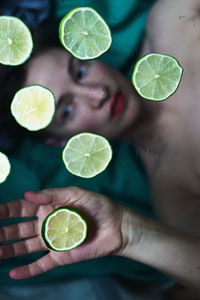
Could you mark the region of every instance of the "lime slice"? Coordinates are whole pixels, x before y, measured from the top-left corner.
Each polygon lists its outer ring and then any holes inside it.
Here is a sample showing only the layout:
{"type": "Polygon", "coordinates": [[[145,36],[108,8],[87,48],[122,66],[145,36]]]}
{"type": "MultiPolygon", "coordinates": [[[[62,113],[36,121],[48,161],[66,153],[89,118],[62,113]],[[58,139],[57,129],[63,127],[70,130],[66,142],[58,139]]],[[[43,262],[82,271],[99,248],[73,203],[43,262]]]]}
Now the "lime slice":
{"type": "Polygon", "coordinates": [[[42,227],[42,236],[48,248],[57,251],[63,251],[70,250],[77,247],[85,240],[87,233],[87,224],[85,220],[77,209],[68,207],[59,207],[47,216],[44,221],[42,227]]]}
{"type": "Polygon", "coordinates": [[[71,10],[65,17],[61,20],[59,28],[59,37],[62,44],[72,55],[79,59],[84,60],[93,59],[98,57],[108,50],[111,45],[112,41],[111,33],[109,28],[102,17],[93,9],[89,7],[80,7],[71,10]]]}
{"type": "Polygon", "coordinates": [[[109,163],[112,157],[112,150],[110,145],[108,141],[103,137],[95,134],[89,133],[80,133],[80,134],[73,136],[67,143],[63,151],[62,157],[65,165],[69,172],[75,175],[86,178],[90,178],[95,176],[105,170],[109,163]]]}
{"type": "Polygon", "coordinates": [[[0,19],[0,63],[7,65],[19,65],[23,63],[30,57],[33,47],[33,43],[31,33],[29,29],[19,18],[8,16],[1,16],[0,19]]]}
{"type": "Polygon", "coordinates": [[[48,89],[39,85],[33,85],[21,89],[16,93],[12,101],[11,106],[11,112],[14,117],[19,124],[27,129],[31,131],[36,131],[46,127],[51,121],[53,117],[55,110],[55,97],[53,93],[48,89]]]}
{"type": "Polygon", "coordinates": [[[8,157],[4,154],[5,153],[0,152],[0,183],[3,183],[6,179],[10,172],[11,167],[10,164],[8,157]]]}
{"type": "Polygon", "coordinates": [[[182,77],[183,69],[175,58],[171,56],[163,54],[157,53],[149,53],[141,58],[136,64],[132,76],[132,82],[135,88],[141,97],[151,100],[158,101],[164,100],[170,97],[177,89],[180,83],[182,77]]]}

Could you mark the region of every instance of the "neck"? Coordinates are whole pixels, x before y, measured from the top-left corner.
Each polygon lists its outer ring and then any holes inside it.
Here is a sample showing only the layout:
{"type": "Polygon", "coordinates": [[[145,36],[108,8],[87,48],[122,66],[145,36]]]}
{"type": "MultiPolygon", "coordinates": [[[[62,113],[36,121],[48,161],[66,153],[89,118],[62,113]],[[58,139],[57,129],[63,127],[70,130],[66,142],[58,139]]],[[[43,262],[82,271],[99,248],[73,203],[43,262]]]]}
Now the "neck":
{"type": "Polygon", "coordinates": [[[140,116],[135,124],[130,128],[126,137],[130,143],[132,143],[137,147],[146,166],[147,170],[151,171],[155,169],[162,154],[166,149],[167,140],[169,129],[169,124],[171,124],[171,119],[172,115],[167,108],[167,103],[161,102],[155,102],[146,100],[142,100],[142,103],[140,111],[140,116]]]}

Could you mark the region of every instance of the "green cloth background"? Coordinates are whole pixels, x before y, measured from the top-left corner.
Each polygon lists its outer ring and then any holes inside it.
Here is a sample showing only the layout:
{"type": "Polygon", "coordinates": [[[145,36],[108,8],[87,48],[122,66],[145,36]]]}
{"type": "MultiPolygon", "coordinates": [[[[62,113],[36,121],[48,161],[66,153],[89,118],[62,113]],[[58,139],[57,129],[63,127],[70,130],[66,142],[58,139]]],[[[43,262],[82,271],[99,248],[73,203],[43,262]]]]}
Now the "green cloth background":
{"type": "MultiPolygon", "coordinates": [[[[131,208],[147,216],[154,217],[149,194],[148,180],[137,152],[134,148],[130,151],[129,145],[125,142],[117,143],[112,143],[113,149],[113,158],[107,170],[93,179],[82,179],[70,174],[65,168],[62,159],[62,148],[58,147],[49,147],[37,141],[26,139],[18,149],[13,154],[9,156],[12,168],[9,176],[6,182],[0,185],[0,201],[3,203],[23,197],[24,190],[38,190],[53,187],[62,187],[74,185],[105,194],[115,201],[131,208]]],[[[107,53],[101,57],[104,61],[122,70],[128,77],[135,62],[134,58],[136,54],[143,35],[147,13],[149,8],[153,1],[132,0],[112,1],[103,0],[99,1],[64,0],[62,1],[53,2],[52,17],[56,19],[60,18],[66,14],[71,8],[81,6],[89,6],[95,8],[105,19],[110,26],[113,36],[113,41],[112,46],[107,53]]],[[[139,280],[145,280],[161,282],[169,279],[153,269],[144,265],[128,259],[120,257],[105,257],[58,268],[37,277],[25,280],[15,281],[11,280],[8,275],[9,270],[15,267],[30,263],[46,253],[38,253],[7,260],[0,260],[0,285],[15,285],[34,284],[53,283],[79,277],[87,277],[102,276],[111,274],[118,275],[139,280]]],[[[10,224],[19,221],[15,220],[0,221],[0,225],[10,224]]]]}

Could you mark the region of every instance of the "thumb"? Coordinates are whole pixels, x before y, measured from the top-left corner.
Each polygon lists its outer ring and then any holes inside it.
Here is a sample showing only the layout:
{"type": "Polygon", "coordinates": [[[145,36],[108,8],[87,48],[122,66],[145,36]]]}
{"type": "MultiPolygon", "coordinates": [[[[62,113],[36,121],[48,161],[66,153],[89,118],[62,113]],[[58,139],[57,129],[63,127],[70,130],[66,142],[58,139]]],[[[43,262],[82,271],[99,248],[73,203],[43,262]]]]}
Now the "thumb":
{"type": "Polygon", "coordinates": [[[54,205],[59,204],[63,204],[68,205],[76,202],[86,191],[76,187],[68,187],[66,188],[54,188],[46,189],[39,191],[25,191],[24,193],[24,197],[26,200],[31,202],[37,205],[45,205],[50,204],[54,205]]]}

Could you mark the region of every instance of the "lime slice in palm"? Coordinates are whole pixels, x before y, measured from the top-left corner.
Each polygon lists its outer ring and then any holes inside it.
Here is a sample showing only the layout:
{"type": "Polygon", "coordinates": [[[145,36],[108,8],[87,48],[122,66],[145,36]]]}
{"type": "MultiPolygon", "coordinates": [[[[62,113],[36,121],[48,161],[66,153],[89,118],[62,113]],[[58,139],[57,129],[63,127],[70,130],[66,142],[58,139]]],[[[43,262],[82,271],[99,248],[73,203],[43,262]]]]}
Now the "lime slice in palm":
{"type": "Polygon", "coordinates": [[[109,27],[101,16],[93,9],[89,7],[80,7],[72,10],[61,20],[59,28],[59,37],[62,44],[72,55],[79,59],[84,60],[93,59],[98,57],[108,50],[111,45],[112,41],[111,33],[109,27]]]}
{"type": "Polygon", "coordinates": [[[48,248],[57,251],[66,251],[75,248],[81,244],[85,240],[87,233],[87,224],[85,220],[77,209],[72,208],[68,207],[59,207],[47,216],[44,221],[42,227],[42,236],[48,248]]]}
{"type": "Polygon", "coordinates": [[[151,100],[157,101],[161,101],[166,99],[170,97],[177,89],[180,83],[182,77],[183,69],[175,58],[171,56],[163,54],[157,53],[149,53],[141,58],[136,64],[132,76],[132,82],[135,88],[141,97],[151,100]]]}
{"type": "Polygon", "coordinates": [[[89,133],[80,133],[80,134],[73,136],[67,143],[63,151],[62,155],[64,163],[69,172],[75,175],[86,178],[90,178],[95,176],[105,170],[109,163],[112,157],[112,150],[110,145],[108,141],[103,137],[95,134],[89,133]]]}
{"type": "Polygon", "coordinates": [[[10,164],[8,157],[4,154],[5,153],[0,152],[0,183],[3,183],[6,179],[8,176],[10,172],[11,167],[10,164]]]}
{"type": "Polygon", "coordinates": [[[51,121],[53,117],[55,110],[55,98],[53,93],[48,89],[39,85],[33,85],[21,89],[16,93],[12,101],[11,106],[11,112],[14,117],[19,124],[27,129],[31,131],[36,131],[46,127],[51,121]]]}
{"type": "Polygon", "coordinates": [[[29,29],[19,18],[8,16],[1,16],[0,19],[0,63],[7,65],[19,65],[25,62],[30,56],[32,51],[33,45],[32,37],[31,33],[29,29]]]}

